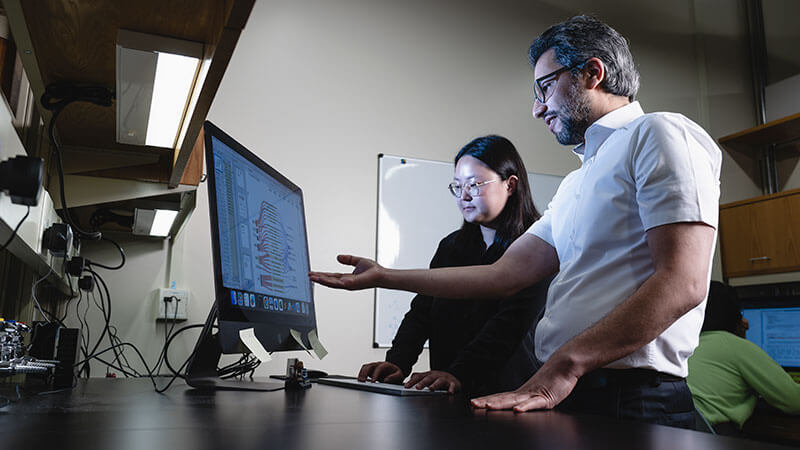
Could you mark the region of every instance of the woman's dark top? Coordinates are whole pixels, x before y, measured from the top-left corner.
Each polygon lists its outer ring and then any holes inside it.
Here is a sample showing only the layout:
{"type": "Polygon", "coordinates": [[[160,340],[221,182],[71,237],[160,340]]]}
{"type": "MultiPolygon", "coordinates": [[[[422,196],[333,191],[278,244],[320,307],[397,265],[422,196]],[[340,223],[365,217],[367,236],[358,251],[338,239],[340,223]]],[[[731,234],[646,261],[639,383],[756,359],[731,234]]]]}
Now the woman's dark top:
{"type": "MultiPolygon", "coordinates": [[[[548,278],[510,297],[502,299],[458,300],[418,295],[412,300],[411,307],[403,318],[385,360],[398,366],[407,377],[424,346],[425,341],[429,339],[430,369],[446,371],[458,378],[465,393],[479,395],[516,389],[530,377],[538,367],[533,351],[533,326],[544,307],[547,290],[551,279],[548,278]]],[[[442,240],[430,264],[432,268],[491,264],[501,257],[506,249],[496,241],[485,251],[481,233],[474,233],[468,238],[456,231],[442,240]]]]}

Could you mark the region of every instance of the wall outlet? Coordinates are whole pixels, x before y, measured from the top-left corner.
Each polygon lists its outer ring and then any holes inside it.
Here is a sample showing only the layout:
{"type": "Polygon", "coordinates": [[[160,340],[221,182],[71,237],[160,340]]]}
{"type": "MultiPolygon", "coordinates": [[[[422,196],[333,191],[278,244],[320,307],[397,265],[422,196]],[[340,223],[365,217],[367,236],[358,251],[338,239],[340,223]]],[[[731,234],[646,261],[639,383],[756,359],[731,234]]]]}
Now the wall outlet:
{"type": "Polygon", "coordinates": [[[155,317],[155,321],[174,320],[182,321],[187,320],[187,310],[189,298],[189,291],[173,289],[160,288],[155,291],[156,312],[155,317]]]}

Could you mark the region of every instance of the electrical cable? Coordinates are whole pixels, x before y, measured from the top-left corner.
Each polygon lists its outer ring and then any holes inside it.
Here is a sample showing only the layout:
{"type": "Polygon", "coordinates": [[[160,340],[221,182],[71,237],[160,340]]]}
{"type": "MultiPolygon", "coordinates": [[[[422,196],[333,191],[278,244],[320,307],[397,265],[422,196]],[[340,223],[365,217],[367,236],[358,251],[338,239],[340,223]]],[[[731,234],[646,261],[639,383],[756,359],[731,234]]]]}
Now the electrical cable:
{"type": "MultiPolygon", "coordinates": [[[[134,368],[132,366],[125,355],[124,350],[121,350],[120,353],[121,358],[124,362],[126,367],[131,371],[138,377],[143,376],[134,368]]],[[[114,331],[111,335],[115,343],[122,343],[122,340],[117,336],[116,327],[111,326],[110,331],[114,331]]]]}
{"type": "MultiPolygon", "coordinates": [[[[185,378],[182,372],[194,356],[195,350],[190,354],[177,370],[169,363],[168,350],[171,342],[184,331],[195,328],[204,328],[204,324],[186,325],[174,331],[177,321],[177,308],[175,309],[172,324],[165,322],[165,343],[155,367],[155,371],[150,368],[139,349],[133,344],[121,341],[117,335],[117,329],[110,324],[111,314],[111,298],[108,286],[103,278],[90,267],[84,270],[90,273],[95,282],[99,302],[95,295],[94,289],[88,292],[86,309],[81,319],[80,306],[83,299],[83,292],[79,292],[78,301],[76,305],[76,314],[86,335],[81,331],[83,359],[72,366],[80,369],[78,374],[85,373],[86,377],[90,377],[90,368],[89,361],[94,358],[107,367],[117,370],[125,376],[147,377],[151,379],[155,392],[164,393],[174,382],[178,378],[185,378]],[[103,331],[100,337],[89,352],[91,337],[86,315],[90,309],[91,303],[95,303],[102,313],[105,323],[103,331]],[[129,347],[133,348],[145,369],[144,375],[133,368],[125,356],[124,350],[129,347]],[[172,373],[172,377],[165,386],[159,388],[155,379],[164,363],[172,373]],[[107,333],[111,346],[98,352],[99,346],[107,333]],[[113,350],[115,357],[113,361],[107,361],[99,356],[113,350]]],[[[242,378],[248,374],[252,380],[255,369],[262,363],[249,353],[242,356],[237,362],[217,369],[218,376],[224,379],[237,377],[242,378]]]]}
{"type": "Polygon", "coordinates": [[[80,295],[80,287],[78,290],[78,295],[74,295],[74,289],[72,283],[72,277],[68,274],[64,277],[66,277],[68,284],[70,293],[70,297],[68,297],[66,301],[64,310],[64,314],[58,321],[63,324],[67,317],[70,303],[72,300],[80,295]]]}
{"type": "Polygon", "coordinates": [[[113,244],[117,248],[119,252],[121,257],[121,261],[118,265],[113,267],[105,265],[95,262],[86,262],[92,267],[98,267],[103,268],[109,270],[117,270],[121,269],[124,265],[126,261],[126,257],[124,251],[118,243],[111,239],[104,236],[100,238],[113,244]]]}
{"type": "Polygon", "coordinates": [[[33,283],[31,290],[31,294],[34,301],[35,308],[31,312],[31,318],[30,322],[33,323],[35,318],[35,311],[38,309],[41,314],[48,323],[51,321],[43,311],[39,302],[36,295],[36,289],[37,285],[49,276],[53,272],[53,268],[51,264],[47,273],[42,277],[33,283]]]}
{"type": "Polygon", "coordinates": [[[56,154],[57,169],[60,193],[61,205],[64,212],[64,219],[75,231],[78,236],[91,240],[98,240],[102,236],[100,232],[89,233],[84,231],[77,226],[71,215],[68,207],[66,201],[64,182],[64,175],[63,164],[60,146],[55,137],[55,121],[63,110],[70,102],[68,102],[54,110],[49,122],[48,133],[50,140],[56,154]]]}
{"type": "MultiPolygon", "coordinates": [[[[83,320],[86,325],[85,342],[84,353],[85,357],[89,357],[90,353],[91,337],[91,326],[90,328],[87,315],[91,307],[91,301],[90,297],[94,297],[94,291],[87,292],[86,301],[86,307],[83,313],[83,320]]],[[[84,366],[83,371],[88,379],[90,376],[90,367],[88,364],[84,366]]]]}
{"type": "Polygon", "coordinates": [[[42,107],[53,112],[48,127],[48,133],[51,143],[56,154],[56,165],[58,173],[61,203],[64,213],[65,220],[76,232],[80,237],[92,240],[98,240],[102,236],[100,232],[87,233],[77,226],[71,216],[66,200],[64,185],[64,174],[61,150],[55,135],[55,124],[58,117],[69,104],[79,101],[94,103],[100,106],[111,106],[114,96],[110,90],[101,86],[81,86],[65,83],[54,83],[47,86],[45,92],[40,99],[42,107]]]}
{"type": "MultiPolygon", "coordinates": [[[[99,361],[109,367],[119,371],[124,374],[126,378],[131,377],[141,377],[141,374],[133,373],[135,372],[130,372],[124,368],[120,365],[116,365],[112,362],[109,362],[103,359],[98,356],[92,358],[99,361]]],[[[119,343],[114,345],[118,347],[123,343],[119,343]]]]}
{"type": "MultiPolygon", "coordinates": [[[[106,333],[109,337],[110,344],[114,345],[114,340],[112,336],[110,323],[111,319],[111,298],[109,290],[103,278],[91,269],[87,269],[95,281],[95,286],[103,286],[105,293],[105,298],[103,295],[103,290],[98,289],[98,294],[100,298],[99,305],[95,298],[95,302],[103,315],[103,317],[105,322],[103,332],[92,350],[92,352],[96,351],[106,333]],[[107,308],[104,302],[104,300],[108,303],[107,308]],[[100,283],[96,283],[99,279],[100,283]]],[[[119,361],[120,356],[115,347],[114,351],[115,357],[115,361],[119,361]]]]}
{"type": "MultiPolygon", "coordinates": [[[[165,335],[165,339],[164,346],[157,360],[155,371],[155,375],[158,376],[160,375],[160,371],[163,365],[164,360],[164,356],[167,349],[167,344],[169,340],[169,337],[177,323],[177,315],[178,309],[177,304],[173,311],[173,319],[170,327],[169,324],[169,318],[165,317],[164,327],[165,335]]],[[[167,298],[170,298],[170,302],[174,301],[176,302],[180,301],[175,295],[170,297],[166,297],[162,300],[165,304],[165,314],[167,309],[167,298]]]]}
{"type": "MultiPolygon", "coordinates": [[[[100,336],[91,351],[89,352],[90,356],[94,354],[100,345],[103,339],[106,335],[108,331],[108,327],[110,323],[111,315],[111,301],[110,296],[107,285],[103,279],[96,272],[91,269],[86,269],[93,277],[97,281],[99,280],[106,294],[106,297],[108,301],[108,310],[103,311],[103,315],[105,324],[100,336]]],[[[98,292],[101,297],[103,291],[98,288],[98,292]]]]}
{"type": "Polygon", "coordinates": [[[87,325],[83,322],[80,313],[80,305],[83,299],[83,292],[79,290],[79,294],[78,299],[75,306],[76,312],[76,317],[78,321],[80,326],[79,331],[79,353],[82,353],[84,357],[88,355],[86,342],[85,337],[84,330],[87,325]]]}
{"type": "Polygon", "coordinates": [[[30,211],[30,206],[27,206],[27,210],[23,217],[18,223],[5,243],[0,247],[0,251],[4,251],[16,235],[19,229],[29,215],[30,211]]]}
{"type": "Polygon", "coordinates": [[[113,345],[110,347],[91,355],[83,360],[79,361],[73,365],[76,367],[83,364],[88,364],[89,360],[96,358],[101,355],[109,351],[114,350],[119,347],[126,346],[132,347],[139,357],[146,370],[148,377],[151,381],[155,389],[158,391],[158,387],[152,374],[152,372],[146,361],[136,346],[130,343],[124,342],[118,345],[113,345]]]}
{"type": "MultiPolygon", "coordinates": [[[[169,346],[176,336],[185,331],[190,329],[197,328],[203,328],[205,324],[195,324],[191,325],[187,325],[180,328],[172,334],[165,344],[164,359],[166,365],[169,370],[176,376],[181,378],[185,378],[185,376],[181,374],[179,370],[175,370],[171,365],[169,361],[168,354],[168,350],[169,346]]],[[[193,351],[188,358],[185,364],[195,355],[193,351]]]]}

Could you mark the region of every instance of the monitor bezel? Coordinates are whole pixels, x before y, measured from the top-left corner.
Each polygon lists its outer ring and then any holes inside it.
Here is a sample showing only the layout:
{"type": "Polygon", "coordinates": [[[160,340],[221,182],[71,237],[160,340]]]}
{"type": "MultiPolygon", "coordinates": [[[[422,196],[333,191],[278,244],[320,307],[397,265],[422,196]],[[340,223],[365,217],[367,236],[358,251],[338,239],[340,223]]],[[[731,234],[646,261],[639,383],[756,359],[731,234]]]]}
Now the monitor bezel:
{"type": "Polygon", "coordinates": [[[212,237],[212,256],[214,276],[214,301],[217,306],[220,340],[223,353],[239,353],[245,350],[239,338],[239,330],[252,328],[264,347],[269,351],[301,350],[302,348],[289,333],[290,328],[300,332],[305,347],[311,347],[307,337],[308,332],[316,328],[316,316],[313,285],[309,279],[309,316],[277,316],[273,313],[254,310],[248,311],[248,315],[259,318],[254,322],[240,310],[229,305],[230,291],[235,289],[225,287],[222,276],[219,224],[219,217],[217,207],[216,182],[214,167],[213,138],[217,139],[248,161],[298,195],[301,203],[303,231],[306,248],[307,267],[310,267],[310,256],[308,248],[307,226],[302,189],[210,121],[206,121],[204,127],[204,137],[209,205],[209,213],[212,237]]]}

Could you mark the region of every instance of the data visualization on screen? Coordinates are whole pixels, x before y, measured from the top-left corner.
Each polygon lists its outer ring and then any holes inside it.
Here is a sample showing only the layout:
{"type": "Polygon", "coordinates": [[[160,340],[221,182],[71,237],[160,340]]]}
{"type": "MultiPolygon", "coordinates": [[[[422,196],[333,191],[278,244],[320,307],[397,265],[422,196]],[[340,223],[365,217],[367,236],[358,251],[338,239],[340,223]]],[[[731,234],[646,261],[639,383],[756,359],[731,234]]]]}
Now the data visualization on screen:
{"type": "Polygon", "coordinates": [[[230,305],[244,309],[275,311],[303,315],[310,313],[311,289],[307,274],[309,270],[302,197],[299,190],[294,191],[231,149],[218,139],[212,137],[220,247],[220,263],[223,286],[230,290],[230,305]]]}
{"type": "Polygon", "coordinates": [[[743,317],[749,321],[749,328],[746,335],[747,339],[759,346],[777,362],[783,367],[800,367],[800,307],[788,307],[784,308],[747,308],[742,311],[743,317]]]}

